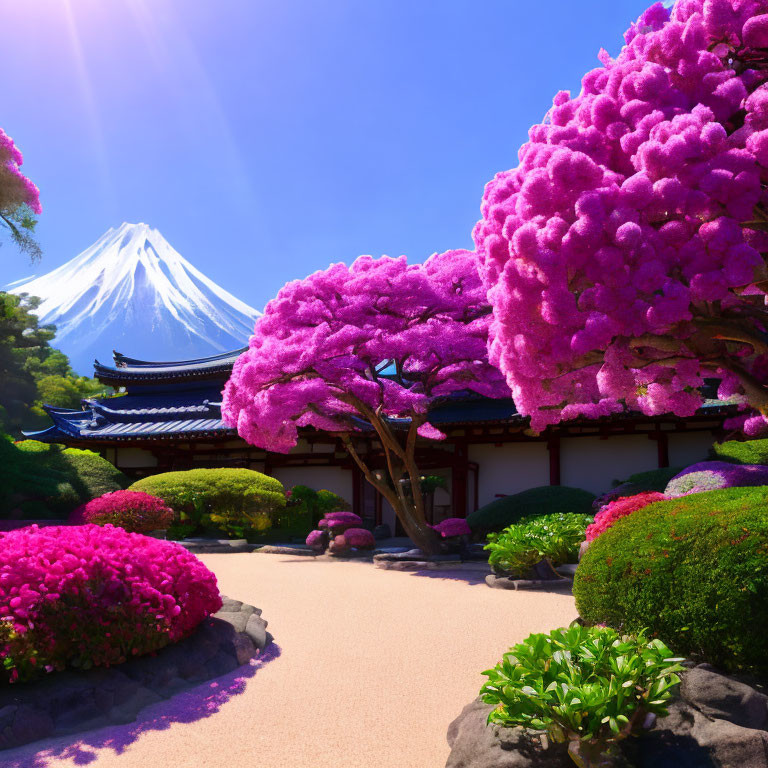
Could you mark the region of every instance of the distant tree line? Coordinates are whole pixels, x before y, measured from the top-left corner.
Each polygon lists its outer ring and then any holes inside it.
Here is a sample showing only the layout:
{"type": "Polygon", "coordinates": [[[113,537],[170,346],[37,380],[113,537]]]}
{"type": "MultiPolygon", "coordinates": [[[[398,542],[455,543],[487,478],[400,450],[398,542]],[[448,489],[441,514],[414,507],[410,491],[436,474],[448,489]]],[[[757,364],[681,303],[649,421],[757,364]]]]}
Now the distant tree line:
{"type": "Polygon", "coordinates": [[[106,388],[95,379],[78,375],[74,372],[66,355],[50,345],[55,336],[55,327],[51,325],[40,326],[34,311],[41,301],[37,298],[0,292],[0,430],[18,438],[22,429],[41,429],[50,424],[50,420],[42,407],[44,403],[65,408],[79,408],[81,399],[104,393],[106,388]]]}

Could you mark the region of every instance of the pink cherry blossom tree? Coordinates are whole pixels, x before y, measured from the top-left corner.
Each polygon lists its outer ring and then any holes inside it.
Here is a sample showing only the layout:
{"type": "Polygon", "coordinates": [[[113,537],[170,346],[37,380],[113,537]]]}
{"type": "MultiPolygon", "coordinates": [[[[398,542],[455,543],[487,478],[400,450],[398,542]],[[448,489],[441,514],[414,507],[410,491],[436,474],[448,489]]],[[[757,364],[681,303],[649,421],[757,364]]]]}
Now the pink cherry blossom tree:
{"type": "Polygon", "coordinates": [[[41,213],[38,189],[19,169],[23,162],[23,157],[11,138],[0,128],[0,226],[8,230],[12,238],[21,250],[29,254],[33,260],[40,257],[40,248],[31,235],[36,223],[35,214],[41,213]]]}
{"type": "Polygon", "coordinates": [[[412,540],[428,554],[439,550],[439,538],[426,522],[415,451],[418,437],[439,439],[445,436],[428,422],[428,408],[435,399],[464,389],[496,398],[510,395],[499,371],[488,363],[486,347],[490,311],[472,252],[450,251],[410,266],[405,259],[361,257],[349,267],[341,263],[286,285],[259,318],[247,352],[239,358],[224,392],[222,415],[247,442],[272,451],[288,452],[297,442],[299,428],[312,427],[338,435],[366,478],[389,501],[412,540]],[[357,446],[358,436],[374,432],[385,457],[386,477],[375,472],[357,446]]]}
{"type": "Polygon", "coordinates": [[[702,403],[701,386],[705,377],[721,379],[719,395],[742,401],[748,433],[764,425],[768,409],[768,314],[766,310],[768,234],[768,2],[764,0],[678,0],[671,13],[657,2],[625,34],[626,45],[615,60],[601,51],[602,66],[585,75],[578,97],[559,92],[543,123],[532,127],[516,168],[498,174],[487,186],[474,239],[494,314],[490,337],[491,358],[504,372],[519,411],[530,416],[534,430],[576,416],[598,417],[629,408],[648,414],[692,415],[702,403]]]}

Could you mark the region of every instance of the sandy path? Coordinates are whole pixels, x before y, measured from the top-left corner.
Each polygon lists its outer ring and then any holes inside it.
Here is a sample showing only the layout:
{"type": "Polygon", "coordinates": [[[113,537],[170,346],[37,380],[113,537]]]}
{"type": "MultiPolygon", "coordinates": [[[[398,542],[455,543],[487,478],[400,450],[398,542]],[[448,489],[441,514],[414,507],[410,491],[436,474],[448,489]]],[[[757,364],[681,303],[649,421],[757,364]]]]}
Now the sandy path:
{"type": "Polygon", "coordinates": [[[375,569],[368,563],[319,561],[275,555],[225,554],[201,557],[217,574],[222,592],[262,608],[281,654],[257,669],[240,694],[210,708],[210,716],[184,723],[163,717],[163,703],[147,711],[147,723],[94,732],[78,747],[76,736],[45,743],[53,749],[43,752],[23,748],[0,756],[0,764],[24,766],[85,765],[125,768],[236,768],[442,768],[449,752],[445,737],[448,724],[476,694],[483,679],[480,673],[495,663],[508,646],[533,632],[562,626],[577,616],[572,597],[563,594],[501,591],[464,580],[375,569]]]}

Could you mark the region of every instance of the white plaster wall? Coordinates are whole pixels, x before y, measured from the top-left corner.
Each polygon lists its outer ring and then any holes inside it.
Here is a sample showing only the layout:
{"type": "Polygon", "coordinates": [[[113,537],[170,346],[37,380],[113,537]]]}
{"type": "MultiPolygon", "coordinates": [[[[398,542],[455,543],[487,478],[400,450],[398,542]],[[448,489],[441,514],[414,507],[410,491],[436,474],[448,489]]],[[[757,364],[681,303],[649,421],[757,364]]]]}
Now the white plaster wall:
{"type": "MultiPolygon", "coordinates": [[[[482,506],[494,500],[497,494],[509,495],[534,487],[549,484],[549,455],[545,442],[532,442],[530,443],[507,443],[497,447],[493,444],[482,444],[470,445],[468,449],[468,459],[479,464],[478,504],[482,506]]],[[[469,501],[470,507],[473,501],[470,497],[469,501]]]]}
{"type": "Polygon", "coordinates": [[[581,488],[596,494],[601,493],[611,488],[614,480],[623,480],[635,473],[658,468],[658,455],[656,442],[645,435],[623,435],[602,439],[595,437],[565,438],[561,439],[561,485],[581,488]]]}
{"type": "Polygon", "coordinates": [[[342,496],[348,503],[353,504],[353,484],[351,471],[338,467],[310,467],[296,467],[274,468],[270,474],[284,484],[286,490],[297,484],[306,485],[316,490],[325,489],[342,496]]]}
{"type": "Polygon", "coordinates": [[[677,467],[684,467],[708,459],[708,453],[714,442],[714,438],[711,432],[693,432],[687,433],[669,433],[669,458],[670,466],[677,467]]]}
{"type": "Polygon", "coordinates": [[[153,467],[157,466],[157,459],[150,451],[135,447],[121,447],[116,449],[116,457],[115,464],[118,469],[127,468],[134,468],[153,467]]]}

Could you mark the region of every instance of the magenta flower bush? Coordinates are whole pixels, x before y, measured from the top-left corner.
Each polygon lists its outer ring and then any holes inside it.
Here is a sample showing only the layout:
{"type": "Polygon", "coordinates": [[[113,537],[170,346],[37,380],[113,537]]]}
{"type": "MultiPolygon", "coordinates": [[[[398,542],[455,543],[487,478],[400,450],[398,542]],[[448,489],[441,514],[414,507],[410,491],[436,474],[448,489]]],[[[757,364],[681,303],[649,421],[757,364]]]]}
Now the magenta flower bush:
{"type": "Polygon", "coordinates": [[[346,544],[357,549],[373,549],[375,546],[375,540],[371,531],[361,528],[348,528],[343,534],[346,544]]]}
{"type": "Polygon", "coordinates": [[[82,505],[73,512],[70,518],[71,522],[96,524],[101,525],[112,524],[134,533],[145,533],[168,528],[173,522],[175,512],[161,499],[144,492],[125,490],[120,490],[105,494],[82,505]]]}
{"type": "MultiPolygon", "coordinates": [[[[581,94],[558,93],[543,123],[532,127],[516,168],[499,173],[487,186],[474,236],[483,278],[494,313],[489,342],[490,357],[504,372],[519,412],[530,416],[534,430],[574,417],[601,417],[630,408],[651,416],[671,412],[686,418],[702,404],[700,389],[706,376],[721,379],[719,397],[734,397],[768,414],[768,349],[765,342],[768,233],[768,6],[764,0],[677,0],[671,12],[657,2],[625,33],[626,44],[615,60],[601,50],[601,66],[584,75],[581,94]]],[[[741,422],[748,433],[766,425],[762,415],[741,422]]]]}
{"type": "Polygon", "coordinates": [[[673,498],[723,488],[758,486],[768,485],[768,466],[762,465],[738,465],[727,462],[705,461],[690,466],[674,477],[667,486],[665,493],[667,497],[673,498]]]}
{"type": "Polygon", "coordinates": [[[449,538],[461,536],[467,536],[471,535],[471,530],[465,518],[448,518],[431,527],[439,533],[442,538],[449,538]]]}
{"type": "Polygon", "coordinates": [[[338,535],[350,528],[362,526],[362,518],[353,512],[345,511],[340,512],[326,513],[318,523],[319,529],[327,529],[331,535],[338,535]]]}
{"type": "Polygon", "coordinates": [[[315,550],[322,552],[327,548],[330,540],[328,532],[324,530],[313,530],[308,535],[306,539],[306,545],[315,550]]]}
{"type": "Polygon", "coordinates": [[[179,545],[128,532],[115,526],[86,524],[81,526],[28,527],[0,535],[0,675],[12,683],[66,667],[86,668],[119,664],[134,655],[147,654],[189,635],[200,622],[222,606],[214,574],[192,554],[179,545]]]}
{"type": "Polygon", "coordinates": [[[622,497],[609,502],[595,515],[594,522],[586,528],[586,541],[591,542],[606,530],[614,525],[616,521],[654,502],[663,500],[668,497],[659,492],[647,492],[630,496],[622,497]]]}

